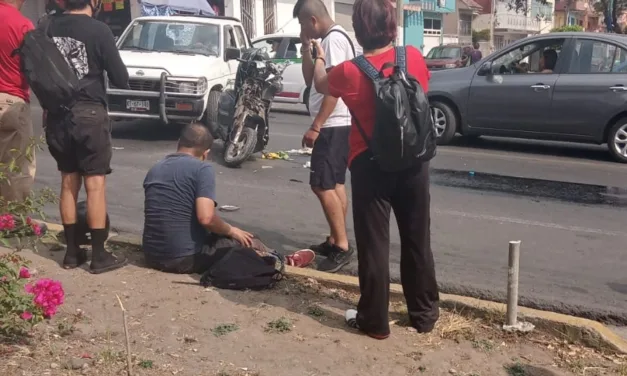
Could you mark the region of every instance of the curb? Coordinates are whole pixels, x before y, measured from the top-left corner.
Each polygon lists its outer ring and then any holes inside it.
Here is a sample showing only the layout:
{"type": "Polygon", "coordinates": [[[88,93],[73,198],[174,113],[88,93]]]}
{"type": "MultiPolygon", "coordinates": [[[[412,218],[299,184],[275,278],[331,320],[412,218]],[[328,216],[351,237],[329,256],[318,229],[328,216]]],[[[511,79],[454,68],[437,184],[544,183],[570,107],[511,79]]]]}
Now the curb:
{"type": "MultiPolygon", "coordinates": [[[[533,323],[537,327],[558,337],[576,343],[580,343],[592,348],[620,353],[627,354],[627,341],[619,336],[606,326],[596,321],[562,314],[523,307],[518,307],[519,319],[533,323]]],[[[440,307],[460,311],[467,310],[479,316],[505,315],[506,304],[482,300],[469,297],[440,293],[440,307]]],[[[330,287],[336,287],[359,292],[358,278],[346,275],[325,273],[312,269],[286,266],[286,275],[315,279],[318,283],[330,287]]],[[[121,245],[141,246],[141,236],[129,234],[120,234],[111,236],[108,242],[121,245]]],[[[404,300],[402,288],[400,284],[390,284],[390,300],[404,300]]],[[[63,230],[62,225],[47,223],[49,230],[53,232],[59,232],[63,230]]]]}

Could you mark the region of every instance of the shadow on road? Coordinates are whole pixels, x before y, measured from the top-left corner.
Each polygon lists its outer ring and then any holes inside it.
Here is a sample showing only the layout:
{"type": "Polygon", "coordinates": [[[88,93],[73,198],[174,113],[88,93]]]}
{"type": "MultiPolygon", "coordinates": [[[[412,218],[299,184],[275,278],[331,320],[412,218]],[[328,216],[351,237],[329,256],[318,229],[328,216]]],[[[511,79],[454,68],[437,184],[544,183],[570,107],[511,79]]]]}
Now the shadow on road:
{"type": "Polygon", "coordinates": [[[469,148],[507,152],[515,152],[542,155],[593,160],[599,161],[614,162],[606,148],[597,145],[569,143],[534,140],[515,139],[509,138],[477,137],[456,137],[450,145],[469,148]]]}
{"type": "Polygon", "coordinates": [[[141,121],[117,121],[113,123],[112,130],[112,137],[115,139],[138,140],[143,141],[176,141],[179,137],[182,129],[182,125],[176,124],[172,124],[164,125],[157,121],[147,120],[143,120],[141,121]]]}

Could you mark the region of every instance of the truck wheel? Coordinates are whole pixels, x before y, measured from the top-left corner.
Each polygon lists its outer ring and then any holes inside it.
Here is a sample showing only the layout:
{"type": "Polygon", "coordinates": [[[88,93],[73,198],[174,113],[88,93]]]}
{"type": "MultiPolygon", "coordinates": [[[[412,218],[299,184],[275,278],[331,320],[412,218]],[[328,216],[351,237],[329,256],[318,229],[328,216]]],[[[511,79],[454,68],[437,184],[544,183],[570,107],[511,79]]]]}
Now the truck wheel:
{"type": "Polygon", "coordinates": [[[448,104],[436,101],[431,102],[431,110],[437,135],[437,145],[445,145],[450,143],[456,134],[457,126],[457,119],[454,111],[448,104]]]}
{"type": "Polygon", "coordinates": [[[219,132],[218,113],[219,103],[221,91],[217,90],[213,90],[209,93],[207,106],[205,114],[205,124],[213,136],[215,138],[219,138],[219,132]]]}
{"type": "Polygon", "coordinates": [[[616,161],[623,163],[627,163],[627,118],[621,118],[615,123],[609,131],[608,134],[607,144],[610,152],[616,161]]]}
{"type": "Polygon", "coordinates": [[[257,135],[255,130],[248,127],[244,127],[236,144],[229,141],[225,145],[223,158],[226,166],[232,168],[237,167],[247,160],[253,153],[257,142],[257,135]]]}

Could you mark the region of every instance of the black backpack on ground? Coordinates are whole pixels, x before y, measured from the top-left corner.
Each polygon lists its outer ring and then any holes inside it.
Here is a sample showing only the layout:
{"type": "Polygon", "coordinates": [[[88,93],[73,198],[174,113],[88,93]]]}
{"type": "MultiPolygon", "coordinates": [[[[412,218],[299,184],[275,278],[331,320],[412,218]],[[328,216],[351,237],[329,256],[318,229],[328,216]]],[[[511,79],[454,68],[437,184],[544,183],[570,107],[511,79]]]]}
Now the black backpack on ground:
{"type": "Polygon", "coordinates": [[[357,118],[352,114],[354,120],[358,130],[372,152],[382,171],[391,172],[400,171],[414,166],[417,161],[428,161],[436,155],[436,132],[430,110],[428,98],[416,78],[407,73],[406,51],[405,47],[395,47],[395,63],[386,63],[379,72],[362,54],[351,60],[362,72],[372,80],[376,97],[375,101],[376,111],[374,128],[370,140],[366,135],[357,118]],[[386,78],[383,71],[392,67],[392,73],[386,78]]]}
{"type": "Polygon", "coordinates": [[[21,70],[42,108],[52,113],[57,113],[68,110],[74,105],[79,89],[79,79],[74,71],[62,54],[49,32],[49,27],[53,16],[44,16],[37,28],[27,33],[20,47],[13,53],[19,55],[21,62],[21,70]]]}
{"type": "Polygon", "coordinates": [[[253,248],[237,247],[231,247],[227,249],[218,249],[216,253],[223,253],[202,276],[200,282],[204,287],[211,286],[222,289],[243,290],[247,289],[254,290],[260,290],[273,287],[276,283],[282,279],[283,275],[284,264],[281,257],[277,254],[262,257],[253,248]]]}

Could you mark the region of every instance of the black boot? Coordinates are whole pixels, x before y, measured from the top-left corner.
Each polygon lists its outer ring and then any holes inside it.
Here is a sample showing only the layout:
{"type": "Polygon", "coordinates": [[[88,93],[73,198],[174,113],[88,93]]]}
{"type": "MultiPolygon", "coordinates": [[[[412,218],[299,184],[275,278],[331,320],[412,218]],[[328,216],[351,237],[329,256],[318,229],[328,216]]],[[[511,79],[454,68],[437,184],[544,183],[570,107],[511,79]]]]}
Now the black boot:
{"type": "Polygon", "coordinates": [[[80,248],[77,244],[76,239],[76,224],[64,224],[64,234],[66,241],[67,246],[66,251],[63,262],[63,268],[68,269],[73,269],[79,267],[87,261],[87,255],[85,250],[80,248]]]}
{"type": "Polygon", "coordinates": [[[99,274],[118,269],[126,265],[128,262],[127,258],[118,258],[106,250],[104,246],[107,236],[107,229],[91,229],[92,255],[92,259],[90,267],[90,272],[93,274],[99,274]]]}

